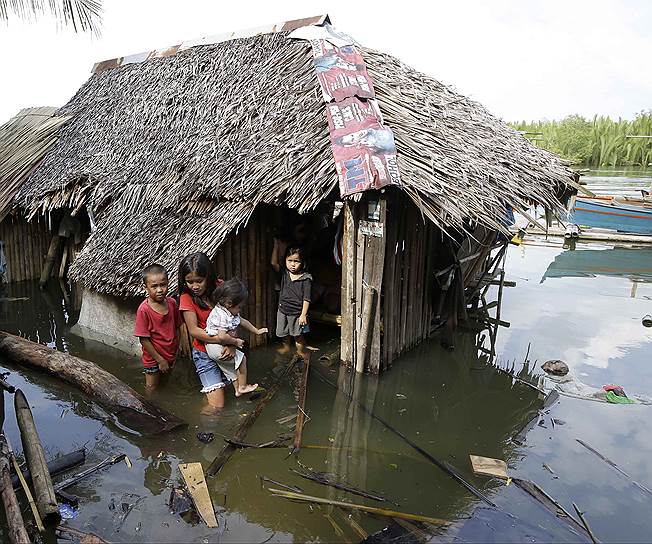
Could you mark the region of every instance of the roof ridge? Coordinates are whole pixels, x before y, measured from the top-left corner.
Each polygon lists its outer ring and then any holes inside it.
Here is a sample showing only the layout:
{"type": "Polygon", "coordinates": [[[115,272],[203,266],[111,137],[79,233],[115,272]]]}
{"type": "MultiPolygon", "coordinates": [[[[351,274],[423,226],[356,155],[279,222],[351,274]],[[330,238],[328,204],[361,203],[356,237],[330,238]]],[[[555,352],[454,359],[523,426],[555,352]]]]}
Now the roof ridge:
{"type": "Polygon", "coordinates": [[[305,26],[320,25],[331,21],[327,13],[311,17],[280,22],[278,23],[245,29],[233,32],[220,34],[184,41],[179,44],[130,55],[109,59],[95,63],[91,71],[94,74],[126,65],[144,62],[157,58],[172,56],[180,52],[197,46],[210,45],[243,38],[251,37],[262,34],[281,32],[288,32],[305,26]]]}

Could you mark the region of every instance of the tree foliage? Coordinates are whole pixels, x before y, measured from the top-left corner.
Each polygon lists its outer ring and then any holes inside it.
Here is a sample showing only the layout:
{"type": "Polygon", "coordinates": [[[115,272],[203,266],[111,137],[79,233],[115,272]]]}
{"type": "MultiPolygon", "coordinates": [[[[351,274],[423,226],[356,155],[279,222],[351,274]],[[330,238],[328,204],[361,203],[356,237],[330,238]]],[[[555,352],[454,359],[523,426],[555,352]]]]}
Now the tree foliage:
{"type": "Polygon", "coordinates": [[[595,116],[591,121],[579,115],[571,115],[559,121],[522,122],[511,124],[514,128],[523,132],[525,136],[542,147],[558,154],[575,164],[579,164],[591,167],[612,166],[641,166],[646,167],[652,165],[652,110],[638,112],[633,121],[621,119],[615,121],[605,116],[595,116]]]}
{"type": "Polygon", "coordinates": [[[102,5],[100,0],[0,0],[0,21],[9,21],[11,16],[30,21],[39,19],[48,14],[54,17],[59,24],[73,28],[75,32],[90,32],[99,36],[100,30],[102,5]]]}

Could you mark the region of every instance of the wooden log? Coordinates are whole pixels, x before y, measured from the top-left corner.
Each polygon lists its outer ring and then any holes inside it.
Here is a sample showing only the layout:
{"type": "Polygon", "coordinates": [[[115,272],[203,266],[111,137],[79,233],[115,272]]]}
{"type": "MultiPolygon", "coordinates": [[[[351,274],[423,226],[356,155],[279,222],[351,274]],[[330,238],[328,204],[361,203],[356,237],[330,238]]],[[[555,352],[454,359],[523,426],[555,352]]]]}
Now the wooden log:
{"type": "Polygon", "coordinates": [[[52,271],[56,255],[60,245],[63,238],[57,234],[54,234],[51,240],[39,281],[39,287],[42,288],[46,285],[52,271]]]}
{"type": "MultiPolygon", "coordinates": [[[[236,442],[242,442],[246,436],[248,431],[269,401],[273,398],[279,389],[283,380],[287,377],[298,361],[303,359],[297,355],[291,359],[281,373],[274,378],[274,382],[268,388],[264,395],[259,401],[253,411],[247,415],[237,429],[232,439],[236,442]]],[[[221,469],[231,456],[237,449],[232,445],[227,443],[218,454],[209,467],[206,473],[209,476],[215,476],[221,469]]]]}
{"type": "Polygon", "coordinates": [[[310,363],[310,359],[306,358],[303,362],[303,366],[300,384],[298,406],[294,440],[292,453],[296,453],[300,450],[302,437],[302,433],[305,421],[305,407],[307,392],[307,387],[310,363]]]}
{"type": "Polygon", "coordinates": [[[140,395],[113,375],[91,362],[50,348],[2,331],[0,331],[0,353],[8,360],[18,365],[41,369],[76,387],[113,413],[121,424],[146,435],[160,434],[187,425],[183,420],[162,410],[140,395]]]}
{"type": "Polygon", "coordinates": [[[374,287],[365,285],[364,290],[362,308],[363,306],[362,323],[358,340],[358,350],[356,360],[356,372],[360,373],[364,372],[366,362],[368,358],[371,346],[373,328],[372,324],[376,313],[376,291],[374,287]]]}
{"type": "Polygon", "coordinates": [[[43,448],[35,425],[30,407],[22,391],[18,389],[15,393],[14,398],[15,411],[22,442],[24,455],[32,477],[35,499],[39,513],[44,523],[53,525],[58,523],[61,519],[53,485],[47,465],[43,448]]]}
{"type": "Polygon", "coordinates": [[[8,449],[4,435],[0,433],[0,493],[4,507],[6,520],[8,528],[7,532],[10,544],[24,544],[30,542],[24,523],[19,505],[11,483],[10,468],[8,449]]]}

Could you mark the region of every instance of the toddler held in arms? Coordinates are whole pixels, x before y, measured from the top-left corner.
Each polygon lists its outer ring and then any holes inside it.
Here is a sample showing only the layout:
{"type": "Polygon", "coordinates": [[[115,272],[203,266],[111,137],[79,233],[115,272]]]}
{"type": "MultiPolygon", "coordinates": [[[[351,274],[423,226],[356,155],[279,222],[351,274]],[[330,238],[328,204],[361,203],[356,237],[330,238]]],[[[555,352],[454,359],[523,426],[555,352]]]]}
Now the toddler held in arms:
{"type": "Polygon", "coordinates": [[[257,335],[267,334],[268,328],[262,328],[258,329],[240,315],[241,309],[247,298],[248,292],[244,284],[238,278],[233,278],[216,287],[212,295],[212,301],[214,305],[206,322],[206,333],[221,342],[232,344],[232,338],[236,339],[236,347],[219,343],[206,343],[207,354],[220,368],[228,381],[233,382],[236,397],[254,391],[259,384],[247,384],[247,372],[246,357],[240,349],[245,344],[242,339],[237,338],[237,327],[241,326],[246,330],[257,335]],[[230,350],[228,354],[224,354],[224,350],[230,350]],[[225,355],[229,355],[228,359],[225,355]]]}

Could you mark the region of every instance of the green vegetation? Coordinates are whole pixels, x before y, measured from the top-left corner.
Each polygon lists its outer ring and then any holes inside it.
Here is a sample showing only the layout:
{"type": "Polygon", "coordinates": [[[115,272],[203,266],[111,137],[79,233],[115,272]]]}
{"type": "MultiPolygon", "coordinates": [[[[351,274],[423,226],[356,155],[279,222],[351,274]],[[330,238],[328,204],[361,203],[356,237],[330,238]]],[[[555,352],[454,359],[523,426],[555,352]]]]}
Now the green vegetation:
{"type": "Polygon", "coordinates": [[[615,121],[607,117],[595,117],[590,121],[579,115],[571,115],[559,121],[547,121],[511,123],[512,127],[525,133],[525,136],[539,146],[556,153],[575,164],[591,167],[618,166],[641,166],[646,167],[652,165],[652,138],[635,138],[631,136],[652,136],[652,109],[638,113],[633,121],[621,119],[615,121]]]}

